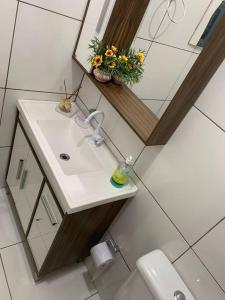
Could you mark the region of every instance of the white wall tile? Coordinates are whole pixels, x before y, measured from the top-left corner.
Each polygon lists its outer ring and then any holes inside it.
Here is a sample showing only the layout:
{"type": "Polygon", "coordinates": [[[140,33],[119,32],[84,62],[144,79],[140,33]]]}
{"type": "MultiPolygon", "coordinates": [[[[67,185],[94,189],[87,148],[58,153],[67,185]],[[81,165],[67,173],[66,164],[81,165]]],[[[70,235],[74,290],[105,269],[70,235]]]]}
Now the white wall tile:
{"type": "Polygon", "coordinates": [[[158,29],[165,14],[167,5],[166,1],[152,0],[151,0],[148,6],[145,16],[144,16],[138,32],[137,35],[139,37],[152,40],[154,37],[158,29]]]}
{"type": "Polygon", "coordinates": [[[196,104],[197,107],[208,116],[215,122],[224,129],[225,129],[225,102],[224,98],[225,92],[225,61],[224,61],[207,86],[200,96],[196,104]]]}
{"type": "Polygon", "coordinates": [[[225,221],[223,221],[197,243],[194,247],[194,249],[200,258],[207,267],[208,269],[225,291],[225,278],[224,274],[225,266],[225,254],[224,256],[225,250],[225,221]]]}
{"type": "Polygon", "coordinates": [[[39,6],[46,9],[74,18],[81,20],[83,19],[84,12],[87,4],[87,0],[75,0],[77,1],[71,0],[25,0],[26,3],[28,3],[39,6]]]}
{"type": "Polygon", "coordinates": [[[11,299],[8,288],[5,276],[3,267],[1,261],[0,264],[0,298],[5,300],[9,300],[11,299]]]}
{"type": "Polygon", "coordinates": [[[16,13],[17,3],[17,1],[11,0],[2,0],[1,2],[0,17],[1,22],[0,31],[0,38],[1,42],[0,53],[0,87],[5,87],[7,72],[10,53],[12,39],[16,13]]]}
{"type": "Polygon", "coordinates": [[[8,147],[3,147],[5,148],[0,148],[0,188],[1,188],[5,186],[5,180],[7,168],[7,165],[9,157],[10,148],[8,147]]]}
{"type": "MultiPolygon", "coordinates": [[[[190,39],[203,16],[207,8],[211,1],[211,0],[189,0],[185,1],[186,7],[186,13],[185,17],[182,21],[177,24],[172,23],[167,15],[165,17],[161,25],[158,33],[160,37],[156,39],[156,40],[165,44],[174,46],[180,48],[189,50],[193,51],[193,47],[188,44],[190,39]]],[[[182,2],[180,0],[177,4],[176,9],[172,8],[171,11],[172,16],[175,10],[175,13],[174,19],[177,20],[181,19],[183,12],[182,2]]]]}
{"type": "Polygon", "coordinates": [[[101,93],[90,79],[85,75],[84,79],[83,79],[81,88],[79,92],[79,96],[84,103],[88,109],[96,109],[97,106],[100,100],[101,94],[101,93]]]}
{"type": "Polygon", "coordinates": [[[169,94],[167,98],[168,100],[172,100],[178,90],[189,73],[191,69],[196,61],[199,55],[195,53],[192,53],[189,58],[185,65],[183,65],[183,68],[181,72],[176,80],[173,85],[171,90],[170,90],[169,94]]]}
{"type": "Polygon", "coordinates": [[[146,54],[147,53],[152,43],[151,41],[145,40],[137,37],[133,42],[132,47],[135,48],[136,51],[140,49],[143,50],[145,50],[146,54]]]}
{"type": "Polygon", "coordinates": [[[225,171],[225,162],[224,158],[225,142],[225,134],[200,113],[197,109],[193,108],[186,117],[168,143],[163,147],[147,147],[135,166],[135,170],[149,188],[164,209],[181,231],[188,241],[192,244],[204,234],[222,218],[225,216],[225,203],[224,199],[225,189],[224,183],[225,171]]]}
{"type": "Polygon", "coordinates": [[[144,68],[145,70],[143,77],[138,84],[134,85],[133,90],[138,97],[142,99],[159,99],[163,100],[166,99],[171,89],[187,63],[191,55],[189,52],[163,45],[154,43],[151,47],[145,60],[144,68]]]}
{"type": "Polygon", "coordinates": [[[103,124],[103,128],[110,137],[112,141],[120,151],[124,157],[128,157],[128,156],[132,155],[134,160],[135,160],[144,148],[144,144],[135,133],[129,126],[122,118],[107,100],[106,98],[102,96],[99,104],[97,109],[103,111],[105,114],[105,118],[103,124]]]}
{"type": "Polygon", "coordinates": [[[188,247],[188,246],[179,233],[145,187],[139,182],[138,185],[138,195],[129,201],[113,224],[109,230],[115,240],[118,244],[128,265],[133,269],[135,269],[137,259],[142,256],[151,251],[157,249],[163,250],[170,260],[173,261],[179,257],[188,247]]]}
{"type": "Polygon", "coordinates": [[[0,147],[10,146],[11,145],[14,126],[15,122],[16,114],[16,105],[17,99],[21,99],[42,100],[49,100],[56,101],[61,100],[59,99],[65,95],[58,94],[46,93],[33,92],[18,90],[7,90],[6,93],[5,101],[3,109],[3,114],[2,121],[0,127],[0,147]]]}
{"type": "Polygon", "coordinates": [[[191,291],[194,297],[199,300],[225,300],[225,295],[219,286],[204,266],[197,257],[192,250],[190,250],[178,260],[175,262],[174,266],[184,281],[191,291]]]}
{"type": "Polygon", "coordinates": [[[161,108],[164,104],[164,103],[168,101],[160,100],[142,100],[142,101],[151,111],[157,115],[158,115],[159,112],[161,108]]]}
{"type": "Polygon", "coordinates": [[[82,74],[82,71],[72,59],[73,50],[80,26],[80,22],[75,20],[58,15],[26,4],[20,3],[19,8],[11,61],[9,74],[8,87],[31,90],[54,92],[64,92],[63,80],[66,79],[68,92],[72,92],[73,89],[79,85],[82,74]]]}

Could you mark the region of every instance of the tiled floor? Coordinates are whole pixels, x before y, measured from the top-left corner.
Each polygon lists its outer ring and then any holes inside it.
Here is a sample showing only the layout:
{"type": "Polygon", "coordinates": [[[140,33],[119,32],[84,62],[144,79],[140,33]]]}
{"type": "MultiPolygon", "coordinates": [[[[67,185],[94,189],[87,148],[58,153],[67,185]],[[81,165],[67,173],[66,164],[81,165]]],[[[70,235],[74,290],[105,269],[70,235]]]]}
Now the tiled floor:
{"type": "Polygon", "coordinates": [[[40,283],[35,283],[32,277],[31,271],[27,261],[22,242],[12,215],[8,202],[7,196],[4,189],[0,189],[0,252],[1,256],[0,267],[0,300],[49,300],[84,300],[88,299],[93,300],[100,300],[100,299],[94,287],[87,284],[84,278],[87,272],[87,270],[83,263],[81,263],[58,272],[40,283]]]}

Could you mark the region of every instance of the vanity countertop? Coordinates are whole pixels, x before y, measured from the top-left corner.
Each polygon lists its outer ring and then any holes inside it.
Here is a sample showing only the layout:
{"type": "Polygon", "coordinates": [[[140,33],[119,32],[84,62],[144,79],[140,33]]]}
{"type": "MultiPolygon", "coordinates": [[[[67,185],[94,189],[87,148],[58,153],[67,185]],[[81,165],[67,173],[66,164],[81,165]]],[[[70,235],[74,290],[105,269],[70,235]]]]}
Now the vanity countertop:
{"type": "MultiPolygon", "coordinates": [[[[93,132],[93,128],[82,128],[77,125],[73,118],[68,118],[56,112],[56,108],[59,102],[28,100],[18,100],[17,106],[20,114],[20,119],[34,149],[38,157],[52,187],[64,212],[69,214],[115,201],[128,198],[134,196],[137,192],[137,188],[131,179],[123,188],[116,188],[110,182],[111,175],[117,166],[118,162],[104,142],[101,146],[96,146],[90,142],[90,136],[93,132]],[[67,140],[74,139],[73,132],[77,133],[76,144],[77,153],[74,149],[69,149],[70,155],[77,154],[72,158],[75,165],[77,160],[76,172],[71,171],[70,165],[71,161],[61,162],[56,154],[58,146],[61,153],[63,148],[66,143],[64,143],[65,135],[68,135],[67,140]],[[67,128],[74,128],[69,134],[67,128]],[[84,161],[85,154],[87,152],[88,157],[84,161]],[[46,135],[51,139],[51,146],[46,135]],[[42,126],[46,133],[43,133],[42,126]],[[83,170],[82,162],[85,166],[83,170]],[[83,171],[86,167],[87,171],[83,171]]],[[[69,152],[66,148],[64,152],[69,152]]]]}

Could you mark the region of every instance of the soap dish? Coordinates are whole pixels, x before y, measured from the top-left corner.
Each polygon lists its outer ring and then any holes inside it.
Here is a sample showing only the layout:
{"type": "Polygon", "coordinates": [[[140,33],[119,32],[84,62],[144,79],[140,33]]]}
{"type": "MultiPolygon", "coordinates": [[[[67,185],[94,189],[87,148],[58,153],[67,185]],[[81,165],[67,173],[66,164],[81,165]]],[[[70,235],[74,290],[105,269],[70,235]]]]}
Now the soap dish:
{"type": "Polygon", "coordinates": [[[72,104],[71,111],[69,112],[65,112],[61,111],[59,107],[58,106],[55,108],[56,112],[57,112],[69,118],[73,117],[77,112],[77,108],[75,104],[72,104]]]}

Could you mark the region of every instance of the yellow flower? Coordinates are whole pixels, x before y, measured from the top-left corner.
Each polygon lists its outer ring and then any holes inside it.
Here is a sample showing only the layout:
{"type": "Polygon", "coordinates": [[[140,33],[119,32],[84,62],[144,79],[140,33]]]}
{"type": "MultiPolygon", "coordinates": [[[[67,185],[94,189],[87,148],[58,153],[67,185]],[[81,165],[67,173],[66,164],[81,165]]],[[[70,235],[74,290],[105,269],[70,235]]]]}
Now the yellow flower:
{"type": "Polygon", "coordinates": [[[97,69],[100,65],[101,67],[101,65],[103,61],[103,60],[102,56],[98,55],[97,55],[93,58],[92,63],[92,65],[96,67],[97,69]]]}
{"type": "Polygon", "coordinates": [[[133,65],[132,64],[128,64],[127,67],[128,70],[132,70],[133,69],[133,65]]]}
{"type": "Polygon", "coordinates": [[[117,47],[113,46],[111,48],[114,53],[117,53],[118,51],[117,47]]]}
{"type": "Polygon", "coordinates": [[[111,57],[114,55],[113,51],[110,49],[108,49],[105,54],[106,56],[111,57]]]}
{"type": "Polygon", "coordinates": [[[121,55],[120,54],[119,59],[122,63],[126,63],[128,60],[128,59],[125,55],[121,55]]]}
{"type": "Polygon", "coordinates": [[[136,55],[136,56],[138,60],[138,62],[142,64],[144,62],[144,58],[145,56],[143,52],[139,51],[136,55]]]}
{"type": "Polygon", "coordinates": [[[116,67],[116,63],[113,61],[109,61],[111,62],[107,62],[108,67],[112,69],[116,67]]]}

